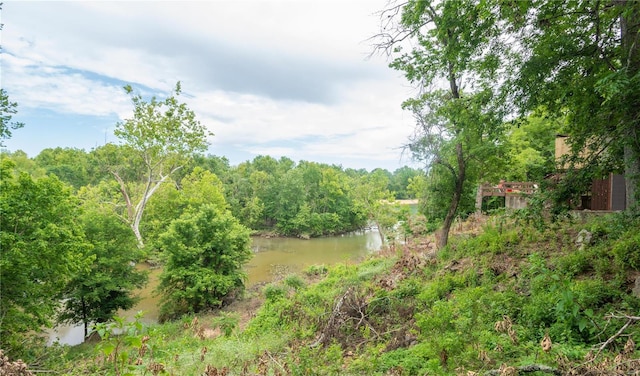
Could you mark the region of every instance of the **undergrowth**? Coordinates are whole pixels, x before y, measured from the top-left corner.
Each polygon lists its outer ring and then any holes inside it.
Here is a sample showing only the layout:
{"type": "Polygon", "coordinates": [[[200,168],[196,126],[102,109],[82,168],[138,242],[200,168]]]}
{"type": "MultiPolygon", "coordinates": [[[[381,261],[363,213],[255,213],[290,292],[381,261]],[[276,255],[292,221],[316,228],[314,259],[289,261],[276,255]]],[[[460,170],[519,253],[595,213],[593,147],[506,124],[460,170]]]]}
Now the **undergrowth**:
{"type": "Polygon", "coordinates": [[[186,317],[179,321],[147,327],[123,328],[125,337],[104,335],[101,343],[65,352],[58,373],[69,374],[103,373],[110,374],[301,375],[515,375],[525,370],[565,375],[597,375],[632,374],[640,369],[640,353],[634,343],[640,341],[640,299],[632,291],[640,272],[640,222],[617,214],[599,217],[569,219],[542,228],[506,215],[487,224],[481,233],[455,236],[447,248],[437,252],[419,247],[415,238],[395,252],[385,251],[357,265],[312,266],[302,275],[293,275],[266,286],[262,291],[264,302],[253,318],[242,328],[234,314],[186,317]],[[577,234],[584,229],[592,235],[588,244],[576,244],[577,234]],[[104,350],[116,347],[123,358],[117,360],[104,350]]]}

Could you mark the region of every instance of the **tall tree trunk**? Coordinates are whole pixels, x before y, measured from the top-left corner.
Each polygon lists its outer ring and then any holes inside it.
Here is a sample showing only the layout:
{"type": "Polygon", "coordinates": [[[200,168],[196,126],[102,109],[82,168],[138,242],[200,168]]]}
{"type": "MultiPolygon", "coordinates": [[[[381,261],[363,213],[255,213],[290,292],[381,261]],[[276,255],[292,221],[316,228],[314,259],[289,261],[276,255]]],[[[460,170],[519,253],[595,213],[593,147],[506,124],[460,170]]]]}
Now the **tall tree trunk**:
{"type": "Polygon", "coordinates": [[[462,196],[464,184],[466,177],[466,164],[464,159],[463,148],[461,142],[456,145],[456,156],[458,167],[458,173],[454,174],[455,184],[454,192],[452,198],[448,211],[445,217],[443,225],[436,239],[437,248],[440,249],[444,247],[448,244],[448,240],[450,229],[457,212],[462,196]]]}
{"type": "MultiPolygon", "coordinates": [[[[626,145],[624,150],[625,172],[626,200],[627,210],[637,213],[640,212],[640,190],[638,186],[640,178],[640,151],[637,147],[635,148],[631,145],[626,145]]],[[[634,129],[629,132],[631,134],[627,137],[635,137],[635,140],[638,141],[638,131],[634,129]]]]}
{"type": "MultiPolygon", "coordinates": [[[[622,126],[626,128],[624,134],[626,141],[624,148],[625,180],[627,209],[636,213],[640,211],[640,117],[640,89],[632,85],[627,90],[623,99],[625,111],[624,122],[622,126]]],[[[620,17],[621,42],[624,60],[622,69],[626,70],[627,78],[631,81],[634,77],[640,74],[640,1],[627,1],[623,3],[626,8],[620,17]]]]}
{"type": "Polygon", "coordinates": [[[385,234],[379,221],[375,220],[374,221],[378,229],[379,235],[381,242],[381,246],[384,246],[385,242],[385,234]]]}

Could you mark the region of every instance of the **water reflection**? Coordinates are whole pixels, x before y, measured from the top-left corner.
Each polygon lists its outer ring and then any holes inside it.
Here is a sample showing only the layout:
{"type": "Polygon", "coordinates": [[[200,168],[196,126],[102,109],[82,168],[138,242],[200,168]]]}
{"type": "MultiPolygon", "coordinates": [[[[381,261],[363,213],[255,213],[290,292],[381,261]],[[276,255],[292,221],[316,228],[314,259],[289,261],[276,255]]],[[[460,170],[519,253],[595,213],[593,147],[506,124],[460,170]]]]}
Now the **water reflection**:
{"type": "Polygon", "coordinates": [[[248,277],[247,285],[251,286],[258,283],[269,282],[276,277],[299,272],[311,265],[318,264],[330,265],[341,262],[357,260],[381,248],[381,241],[377,232],[368,231],[364,232],[353,233],[335,237],[316,238],[308,240],[289,238],[254,238],[252,247],[255,253],[253,257],[246,266],[248,277]]]}

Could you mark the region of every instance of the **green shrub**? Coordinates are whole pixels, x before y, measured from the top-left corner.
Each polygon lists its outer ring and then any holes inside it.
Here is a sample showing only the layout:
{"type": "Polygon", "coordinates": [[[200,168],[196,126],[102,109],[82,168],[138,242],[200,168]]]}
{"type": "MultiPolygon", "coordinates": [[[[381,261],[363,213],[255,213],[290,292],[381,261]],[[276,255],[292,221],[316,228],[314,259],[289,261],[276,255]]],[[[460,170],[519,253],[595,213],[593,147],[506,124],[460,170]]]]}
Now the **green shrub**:
{"type": "Polygon", "coordinates": [[[223,312],[218,316],[213,321],[214,326],[219,327],[221,331],[225,337],[230,337],[234,330],[238,328],[239,320],[239,316],[236,314],[223,312]]]}
{"type": "Polygon", "coordinates": [[[633,220],[625,213],[615,213],[613,214],[596,217],[590,220],[589,230],[592,234],[592,243],[597,243],[602,241],[618,239],[628,230],[632,228],[637,228],[638,224],[637,220],[633,220]]]}
{"type": "Polygon", "coordinates": [[[412,277],[404,280],[400,282],[398,286],[392,291],[392,295],[396,298],[403,299],[417,296],[422,290],[423,285],[424,281],[417,277],[412,277]]]}
{"type": "Polygon", "coordinates": [[[310,276],[316,276],[325,275],[329,272],[327,266],[322,264],[323,265],[312,265],[308,267],[305,271],[305,275],[306,274],[310,276]]]}
{"type": "Polygon", "coordinates": [[[560,258],[556,262],[556,267],[559,273],[569,277],[576,276],[594,270],[593,261],[596,252],[591,246],[583,250],[577,250],[569,253],[560,258]]]}
{"type": "Polygon", "coordinates": [[[465,286],[467,282],[465,276],[460,274],[456,275],[452,274],[447,274],[439,278],[433,280],[422,287],[422,292],[418,295],[418,300],[427,307],[444,298],[457,288],[465,286]]]}
{"type": "Polygon", "coordinates": [[[386,374],[395,374],[394,371],[399,373],[401,375],[415,375],[424,374],[424,368],[428,360],[424,355],[426,353],[422,351],[423,345],[420,344],[414,347],[406,349],[399,349],[382,354],[379,360],[379,364],[376,371],[385,373],[386,374]]]}
{"type": "Polygon", "coordinates": [[[378,276],[386,271],[395,260],[391,259],[381,258],[377,258],[366,261],[355,268],[357,271],[356,279],[360,281],[369,281],[374,279],[378,276]]]}
{"type": "Polygon", "coordinates": [[[197,211],[188,211],[172,222],[167,231],[161,235],[159,243],[168,257],[160,277],[158,289],[163,295],[163,303],[161,313],[163,319],[176,317],[188,313],[194,313],[213,308],[219,308],[227,300],[244,287],[244,273],[241,266],[251,258],[249,230],[242,226],[228,211],[222,212],[213,205],[204,205],[197,211]]]}
{"type": "Polygon", "coordinates": [[[287,289],[283,286],[275,284],[269,284],[267,285],[266,285],[263,291],[265,298],[269,301],[274,301],[278,300],[287,296],[287,289]]]}
{"type": "Polygon", "coordinates": [[[283,280],[283,284],[295,290],[300,290],[304,288],[305,287],[305,283],[303,279],[297,275],[289,275],[283,280]]]}
{"type": "Polygon", "coordinates": [[[640,270],[640,231],[636,229],[627,232],[624,237],[618,240],[612,245],[611,252],[613,255],[616,265],[623,270],[627,269],[640,270]]]}

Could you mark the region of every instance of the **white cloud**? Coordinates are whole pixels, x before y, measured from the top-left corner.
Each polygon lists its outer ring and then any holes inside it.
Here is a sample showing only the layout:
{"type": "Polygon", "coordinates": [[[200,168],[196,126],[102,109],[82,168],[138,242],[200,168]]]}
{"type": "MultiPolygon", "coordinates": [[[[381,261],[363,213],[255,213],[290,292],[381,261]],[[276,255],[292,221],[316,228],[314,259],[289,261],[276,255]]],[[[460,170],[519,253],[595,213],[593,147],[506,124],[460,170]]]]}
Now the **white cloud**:
{"type": "Polygon", "coordinates": [[[107,2],[5,3],[2,53],[3,85],[21,108],[47,108],[64,114],[103,115],[115,113],[122,119],[131,115],[131,104],[121,87],[124,82],[143,85],[142,89],[160,93],[170,91],[178,80],[183,81],[184,99],[215,135],[212,143],[254,154],[286,155],[294,159],[315,160],[349,158],[397,165],[401,157],[399,149],[413,129],[411,117],[400,109],[400,103],[413,93],[382,58],[364,59],[372,49],[365,40],[377,32],[378,20],[371,14],[385,6],[385,1],[303,1],[249,0],[243,1],[169,2],[107,2]]]}
{"type": "Polygon", "coordinates": [[[116,114],[121,118],[130,116],[132,112],[130,102],[120,87],[89,79],[79,73],[55,66],[37,65],[32,61],[6,54],[2,55],[2,70],[10,73],[3,77],[3,86],[10,88],[9,92],[12,101],[19,103],[20,109],[25,108],[53,109],[63,114],[74,114],[102,116],[116,114]]]}

